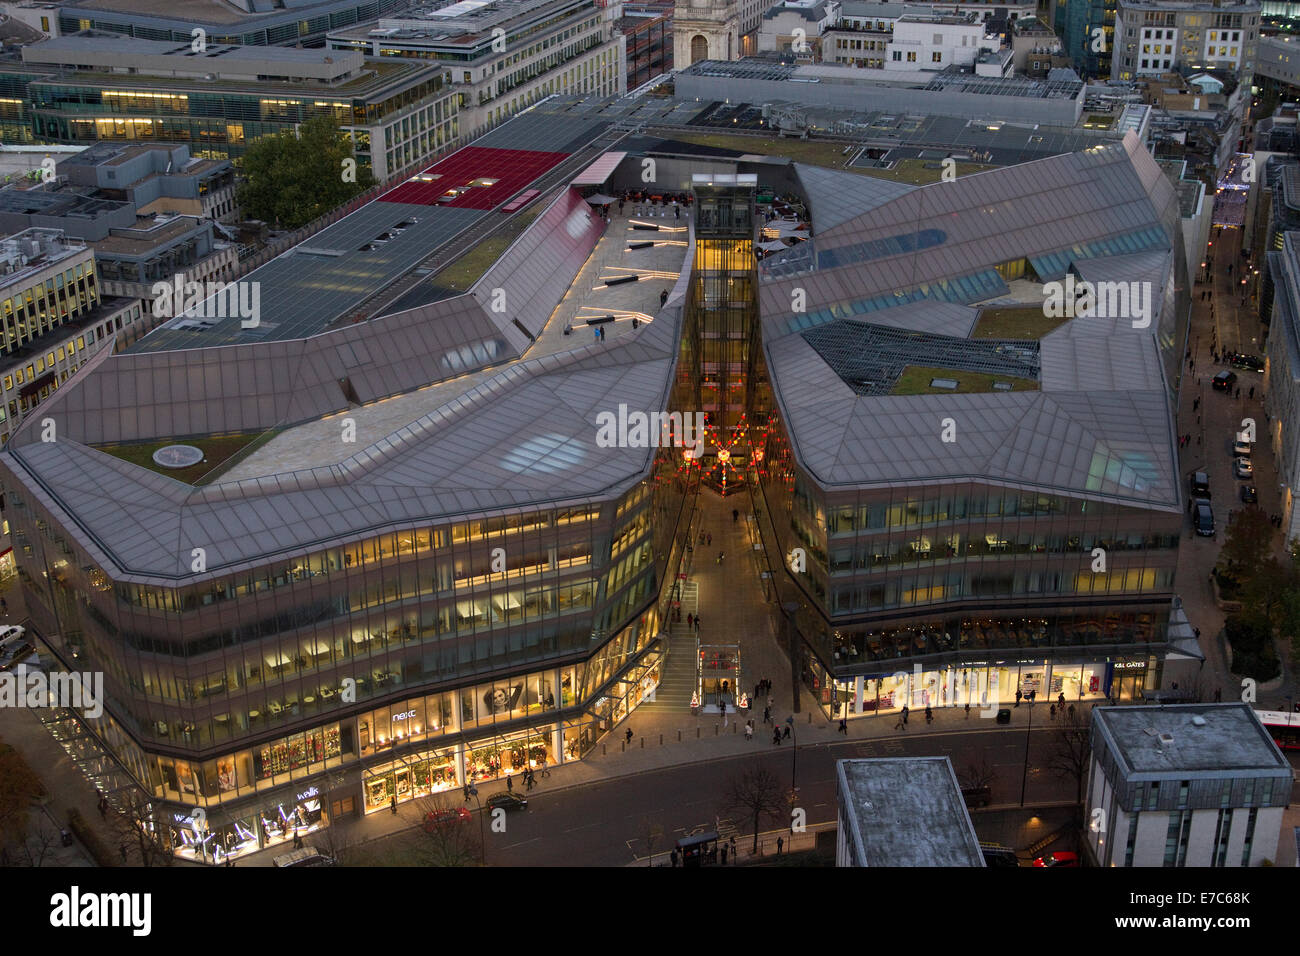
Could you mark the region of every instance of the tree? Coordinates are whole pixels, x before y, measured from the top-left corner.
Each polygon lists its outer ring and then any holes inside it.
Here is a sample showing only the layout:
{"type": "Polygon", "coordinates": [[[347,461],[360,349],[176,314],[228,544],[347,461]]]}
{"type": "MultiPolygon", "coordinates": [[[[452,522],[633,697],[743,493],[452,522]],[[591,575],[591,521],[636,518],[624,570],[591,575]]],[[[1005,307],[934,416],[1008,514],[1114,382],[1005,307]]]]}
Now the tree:
{"type": "Polygon", "coordinates": [[[1297,590],[1297,571],[1293,565],[1280,562],[1272,554],[1261,561],[1253,574],[1242,583],[1241,598],[1243,605],[1254,610],[1273,628],[1281,625],[1287,615],[1288,596],[1297,590]]]}
{"type": "Polygon", "coordinates": [[[175,861],[168,819],[159,806],[144,792],[133,786],[120,792],[120,805],[110,810],[108,817],[120,847],[125,847],[131,860],[130,847],[134,844],[140,865],[148,866],[171,866],[175,861]]]}
{"type": "Polygon", "coordinates": [[[303,122],[296,131],[288,131],[256,140],[242,157],[241,166],[245,180],[238,189],[239,202],[245,215],[291,229],[297,228],[327,213],[376,183],[368,168],[357,166],[350,141],[335,120],[327,117],[316,117],[303,122]]]}
{"type": "Polygon", "coordinates": [[[976,790],[991,786],[992,782],[996,777],[996,769],[990,759],[986,750],[982,748],[976,753],[971,755],[958,774],[959,780],[963,788],[976,790]]]}
{"type": "Polygon", "coordinates": [[[654,822],[647,816],[641,818],[640,827],[640,832],[646,844],[649,857],[649,866],[653,868],[655,851],[657,845],[664,835],[664,829],[662,825],[654,822]]]}
{"type": "Polygon", "coordinates": [[[1230,671],[1260,681],[1270,680],[1280,672],[1280,663],[1273,644],[1273,631],[1267,619],[1253,610],[1227,616],[1224,625],[1224,633],[1232,652],[1230,671]]]}
{"type": "Polygon", "coordinates": [[[743,814],[750,823],[754,832],[752,853],[758,854],[758,835],[764,818],[774,821],[784,820],[787,804],[775,775],[765,768],[759,767],[741,773],[730,781],[725,799],[725,807],[743,814]]]}
{"type": "Polygon", "coordinates": [[[1259,508],[1251,507],[1236,511],[1229,522],[1225,542],[1221,550],[1217,570],[1224,576],[1239,584],[1243,584],[1255,576],[1273,546],[1275,532],[1267,515],[1259,508]]]}
{"type": "Polygon", "coordinates": [[[441,867],[478,866],[482,859],[482,849],[480,836],[481,824],[476,822],[465,806],[450,800],[446,793],[435,793],[414,802],[420,823],[417,855],[425,865],[441,867]]]}
{"type": "Polygon", "coordinates": [[[43,795],[44,788],[38,776],[29,767],[21,753],[10,746],[0,742],[0,861],[7,859],[9,846],[20,848],[25,845],[29,832],[30,809],[34,801],[43,795]]]}
{"type": "Polygon", "coordinates": [[[1091,753],[1090,726],[1089,718],[1082,716],[1082,709],[1077,710],[1072,704],[1064,713],[1058,715],[1058,721],[1053,733],[1050,753],[1047,760],[1047,769],[1060,778],[1073,779],[1076,784],[1076,802],[1082,809],[1083,801],[1083,788],[1089,769],[1091,753]]]}

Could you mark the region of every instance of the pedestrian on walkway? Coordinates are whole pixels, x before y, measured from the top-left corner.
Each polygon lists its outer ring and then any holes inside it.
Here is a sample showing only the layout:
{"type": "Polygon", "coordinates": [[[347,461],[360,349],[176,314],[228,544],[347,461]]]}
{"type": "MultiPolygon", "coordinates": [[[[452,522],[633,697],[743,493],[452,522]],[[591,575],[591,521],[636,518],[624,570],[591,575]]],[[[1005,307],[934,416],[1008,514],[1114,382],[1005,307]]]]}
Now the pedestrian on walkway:
{"type": "Polygon", "coordinates": [[[719,566],[723,563],[725,552],[721,551],[718,554],[716,561],[719,566]]]}
{"type": "Polygon", "coordinates": [[[729,842],[733,864],[737,856],[737,842],[734,835],[730,837],[729,842]]]}
{"type": "Polygon", "coordinates": [[[675,848],[673,848],[670,853],[671,866],[674,868],[678,866],[678,850],[675,848]]]}
{"type": "Polygon", "coordinates": [[[841,717],[838,727],[838,731],[842,734],[847,735],[848,730],[847,719],[846,717],[841,717]]]}
{"type": "Polygon", "coordinates": [[[626,731],[625,736],[625,741],[629,745],[634,736],[633,730],[629,727],[626,731]]]}
{"type": "Polygon", "coordinates": [[[908,722],[909,710],[907,705],[904,705],[901,711],[902,722],[905,728],[908,722]]]}
{"type": "Polygon", "coordinates": [[[1253,400],[1254,394],[1254,388],[1252,385],[1249,389],[1248,397],[1253,400]]]}
{"type": "Polygon", "coordinates": [[[470,800],[470,784],[468,781],[463,785],[464,801],[467,804],[470,800]]]}
{"type": "Polygon", "coordinates": [[[513,782],[511,774],[507,774],[506,777],[507,788],[508,792],[513,792],[513,782]]]}
{"type": "Polygon", "coordinates": [[[696,633],[698,634],[700,629],[700,615],[696,614],[694,621],[694,628],[696,633]]]}
{"type": "Polygon", "coordinates": [[[687,618],[688,629],[689,628],[693,627],[694,618],[693,614],[688,613],[687,618]]]}
{"type": "Polygon", "coordinates": [[[778,746],[781,742],[781,734],[779,728],[775,727],[773,729],[773,744],[778,746]]]}
{"type": "Polygon", "coordinates": [[[969,719],[971,709],[969,701],[965,705],[965,719],[969,719]]]}
{"type": "Polygon", "coordinates": [[[1023,696],[1021,691],[1017,690],[1015,694],[1015,707],[1019,708],[1023,696]]]}
{"type": "Polygon", "coordinates": [[[712,537],[711,533],[707,533],[707,545],[711,547],[712,541],[712,537]]]}
{"type": "Polygon", "coordinates": [[[783,837],[778,837],[777,842],[777,855],[781,855],[783,851],[784,845],[784,841],[783,837]]]}
{"type": "Polygon", "coordinates": [[[1050,708],[1050,717],[1054,720],[1056,713],[1056,705],[1052,704],[1050,708]]]}
{"type": "Polygon", "coordinates": [[[303,848],[303,841],[298,830],[294,828],[293,835],[293,848],[298,849],[303,848]]]}
{"type": "Polygon", "coordinates": [[[661,307],[663,307],[666,303],[669,293],[667,289],[663,289],[660,296],[661,307]]]}
{"type": "Polygon", "coordinates": [[[927,705],[925,708],[925,717],[927,724],[932,724],[934,719],[933,712],[931,706],[927,705]]]}
{"type": "Polygon", "coordinates": [[[747,740],[751,740],[753,736],[754,730],[752,719],[746,722],[745,727],[745,737],[747,740]]]}
{"type": "Polygon", "coordinates": [[[791,729],[789,724],[787,724],[783,727],[781,735],[782,739],[789,739],[791,734],[791,729]]]}
{"type": "Polygon", "coordinates": [[[733,524],[738,523],[739,513],[738,509],[733,509],[732,513],[733,515],[733,524]]]}
{"type": "Polygon", "coordinates": [[[397,798],[395,794],[390,800],[390,810],[393,816],[397,814],[397,798]]]}
{"type": "Polygon", "coordinates": [[[771,710],[770,706],[765,708],[763,716],[763,721],[765,725],[771,722],[771,710]]]}

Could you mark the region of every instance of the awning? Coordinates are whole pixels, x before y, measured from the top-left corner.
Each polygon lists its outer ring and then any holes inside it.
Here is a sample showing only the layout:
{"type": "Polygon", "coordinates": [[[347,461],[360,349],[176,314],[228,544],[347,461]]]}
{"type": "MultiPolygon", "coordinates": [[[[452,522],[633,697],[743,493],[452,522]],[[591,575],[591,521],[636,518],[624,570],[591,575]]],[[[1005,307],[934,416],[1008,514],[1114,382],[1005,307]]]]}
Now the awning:
{"type": "Polygon", "coordinates": [[[787,248],[786,244],[782,241],[778,239],[758,243],[757,247],[762,250],[767,251],[783,250],[787,248]]]}
{"type": "Polygon", "coordinates": [[[586,198],[587,203],[595,205],[607,205],[618,201],[616,197],[609,196],[601,193],[598,193],[586,198]]]}
{"type": "Polygon", "coordinates": [[[573,180],[570,185],[577,187],[584,186],[596,186],[603,185],[609,178],[623,159],[627,156],[627,152],[607,152],[597,159],[573,180]]]}

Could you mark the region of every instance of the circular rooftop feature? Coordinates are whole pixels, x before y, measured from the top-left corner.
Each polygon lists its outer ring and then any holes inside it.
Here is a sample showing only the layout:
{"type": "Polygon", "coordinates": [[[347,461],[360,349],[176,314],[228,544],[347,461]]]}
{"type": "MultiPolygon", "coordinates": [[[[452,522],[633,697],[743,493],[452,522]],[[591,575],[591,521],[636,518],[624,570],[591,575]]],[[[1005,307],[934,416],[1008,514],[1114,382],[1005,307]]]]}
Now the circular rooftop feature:
{"type": "Polygon", "coordinates": [[[152,456],[153,461],[161,467],[176,469],[183,469],[199,463],[204,459],[204,453],[198,447],[184,444],[175,444],[162,447],[155,451],[152,456]]]}

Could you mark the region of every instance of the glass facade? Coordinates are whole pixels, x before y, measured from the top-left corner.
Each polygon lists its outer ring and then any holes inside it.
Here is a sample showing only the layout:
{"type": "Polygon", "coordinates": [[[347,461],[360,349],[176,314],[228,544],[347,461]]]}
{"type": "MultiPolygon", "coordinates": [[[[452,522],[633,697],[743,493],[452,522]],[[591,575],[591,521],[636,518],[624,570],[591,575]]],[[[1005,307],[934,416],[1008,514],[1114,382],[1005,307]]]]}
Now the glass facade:
{"type": "MultiPolygon", "coordinates": [[[[370,812],[438,791],[583,757],[602,734],[657,687],[663,655],[658,626],[671,595],[662,585],[675,580],[698,471],[666,447],[645,479],[609,502],[400,530],[181,588],[112,580],[21,492],[9,495],[12,533],[33,625],[69,667],[104,671],[108,706],[88,728],[160,808],[158,821],[178,853],[203,862],[276,844],[329,821],[332,812],[370,812]],[[208,831],[196,832],[189,822],[193,806],[207,806],[208,831]],[[505,572],[491,570],[491,554],[499,546],[513,556],[505,572]],[[320,796],[337,773],[350,781],[320,796]]],[[[673,396],[690,393],[689,379],[683,379],[673,396]]]]}

